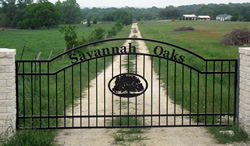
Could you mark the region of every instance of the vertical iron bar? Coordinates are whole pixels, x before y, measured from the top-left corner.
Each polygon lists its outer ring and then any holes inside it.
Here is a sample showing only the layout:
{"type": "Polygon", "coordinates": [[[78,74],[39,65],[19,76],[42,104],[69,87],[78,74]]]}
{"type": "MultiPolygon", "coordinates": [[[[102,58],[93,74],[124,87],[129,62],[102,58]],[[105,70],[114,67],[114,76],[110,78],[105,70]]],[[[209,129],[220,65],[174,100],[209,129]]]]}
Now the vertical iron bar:
{"type": "Polygon", "coordinates": [[[56,127],[58,127],[58,82],[57,84],[58,79],[58,75],[56,73],[56,127]]]}
{"type": "Polygon", "coordinates": [[[161,98],[160,100],[161,95],[161,91],[160,93],[161,87],[160,85],[161,81],[160,83],[161,79],[161,58],[159,58],[159,126],[160,124],[160,107],[161,103],[160,105],[161,101],[161,98]]]}
{"type": "Polygon", "coordinates": [[[98,58],[96,58],[96,127],[98,127],[98,116],[97,118],[98,114],[98,58]]]}
{"type": "Polygon", "coordinates": [[[215,115],[214,117],[215,109],[215,62],[214,60],[213,67],[213,118],[212,123],[214,126],[214,122],[215,118],[214,119],[215,115]]]}
{"type": "Polygon", "coordinates": [[[88,59],[88,127],[90,127],[90,74],[89,76],[90,72],[90,64],[88,59]]]}
{"type": "MultiPolygon", "coordinates": [[[[222,97],[223,85],[222,87],[223,81],[223,73],[221,73],[221,95],[220,108],[220,126],[222,122],[222,114],[221,116],[222,112],[222,101],[223,103],[222,97]]],[[[223,61],[221,61],[221,72],[223,72],[223,61]]]]}
{"type": "Polygon", "coordinates": [[[64,127],[66,127],[66,82],[65,79],[66,81],[65,77],[66,79],[65,71],[64,69],[64,127]]]}
{"type": "Polygon", "coordinates": [[[169,83],[168,79],[169,81],[169,72],[168,74],[169,70],[169,61],[167,58],[167,72],[166,70],[167,76],[167,88],[166,92],[167,90],[166,97],[166,116],[167,114],[166,119],[166,125],[168,125],[168,92],[169,94],[168,90],[169,88],[168,85],[169,87],[168,81],[169,83]]]}
{"type": "Polygon", "coordinates": [[[74,66],[72,66],[72,104],[71,102],[72,106],[72,127],[74,127],[74,66]]]}
{"type": "Polygon", "coordinates": [[[153,124],[153,115],[152,117],[153,113],[153,56],[151,56],[151,127],[153,124]]]}
{"type": "Polygon", "coordinates": [[[49,64],[51,63],[48,63],[47,65],[48,77],[47,75],[48,81],[47,80],[48,84],[48,129],[50,126],[50,117],[49,119],[50,116],[50,112],[49,114],[50,110],[50,96],[49,91],[50,87],[49,84],[50,86],[49,81],[49,64]]]}
{"type": "Polygon", "coordinates": [[[25,122],[26,119],[25,114],[26,116],[25,109],[25,77],[24,73],[25,67],[24,69],[25,65],[24,64],[26,63],[23,62],[23,118],[24,116],[23,120],[24,124],[24,129],[25,127],[26,120],[25,122]]]}
{"type": "MultiPolygon", "coordinates": [[[[143,94],[143,126],[145,126],[145,91],[143,94]]],[[[143,76],[145,79],[145,55],[143,55],[143,76]]]]}
{"type": "Polygon", "coordinates": [[[80,63],[80,127],[82,127],[82,63],[80,63]]]}
{"type": "Polygon", "coordinates": [[[238,112],[239,112],[239,97],[237,95],[237,91],[238,77],[238,60],[236,60],[235,63],[235,77],[234,81],[235,79],[234,86],[234,119],[233,121],[235,124],[236,120],[236,115],[237,117],[237,121],[239,124],[239,113],[235,113],[238,112]]]}
{"type": "Polygon", "coordinates": [[[130,72],[129,69],[130,66],[129,61],[129,53],[127,56],[127,61],[128,73],[130,72]]]}
{"type": "Polygon", "coordinates": [[[184,115],[184,64],[182,64],[182,125],[184,124],[184,120],[183,117],[184,119],[183,113],[184,115]]]}
{"type": "Polygon", "coordinates": [[[106,94],[106,58],[104,55],[104,127],[106,127],[106,96],[105,98],[106,94]]]}
{"type": "MultiPolygon", "coordinates": [[[[120,128],[121,126],[121,122],[122,124],[121,119],[121,112],[122,114],[121,109],[121,96],[120,98],[120,128]]],[[[121,53],[120,56],[120,75],[121,73],[121,64],[122,66],[121,61],[121,53]]]]}
{"type": "Polygon", "coordinates": [[[231,75],[230,70],[231,72],[230,68],[231,64],[230,63],[232,62],[229,61],[229,76],[228,83],[229,81],[228,86],[229,86],[228,93],[228,124],[229,126],[229,122],[230,118],[229,120],[230,108],[230,73],[231,75]]]}
{"type": "Polygon", "coordinates": [[[42,107],[42,98],[41,94],[42,96],[41,88],[42,90],[41,79],[41,62],[39,62],[39,73],[40,73],[39,77],[39,81],[40,91],[39,89],[40,93],[39,92],[40,96],[40,103],[39,101],[40,105],[40,129],[42,126],[42,119],[41,121],[42,117],[42,109],[41,111],[42,107]]]}
{"type": "MultiPolygon", "coordinates": [[[[113,105],[114,97],[112,92],[112,128],[114,126],[113,121],[114,123],[114,116],[113,118],[114,114],[113,116],[114,112],[114,108],[113,110],[114,106],[114,103],[113,105]]],[[[113,64],[114,59],[113,61],[114,56],[112,56],[112,79],[113,77],[113,72],[114,62],[113,64]]]]}
{"type": "Polygon", "coordinates": [[[199,86],[200,78],[199,80],[200,76],[198,71],[197,74],[198,72],[198,77],[197,90],[197,125],[199,125],[199,86]]]}
{"type": "Polygon", "coordinates": [[[191,107],[192,103],[191,105],[192,99],[192,70],[190,67],[190,112],[189,121],[189,125],[191,125],[191,117],[192,109],[191,107]]]}
{"type": "Polygon", "coordinates": [[[32,65],[33,67],[33,62],[31,62],[31,108],[32,122],[32,130],[34,128],[33,125],[33,116],[34,112],[33,107],[33,72],[32,65]]]}
{"type": "MultiPolygon", "coordinates": [[[[136,122],[135,120],[136,124],[135,124],[137,127],[137,109],[138,111],[137,106],[137,97],[136,95],[135,102],[135,113],[136,117],[135,115],[136,122]]],[[[135,55],[136,59],[135,64],[135,72],[137,75],[137,55],[135,55]]]]}
{"type": "Polygon", "coordinates": [[[177,101],[176,96],[176,76],[177,78],[176,69],[176,62],[175,60],[175,64],[174,69],[175,67],[174,72],[174,125],[176,125],[176,99],[177,101]]]}
{"type": "Polygon", "coordinates": [[[205,125],[207,125],[207,76],[208,64],[206,60],[206,68],[205,81],[205,125]]]}
{"type": "MultiPolygon", "coordinates": [[[[130,119],[129,114],[129,98],[127,98],[128,110],[128,126],[129,128],[129,123],[130,119]]],[[[129,69],[130,68],[129,61],[129,53],[128,56],[127,60],[128,66],[128,74],[130,72],[129,69]]]]}

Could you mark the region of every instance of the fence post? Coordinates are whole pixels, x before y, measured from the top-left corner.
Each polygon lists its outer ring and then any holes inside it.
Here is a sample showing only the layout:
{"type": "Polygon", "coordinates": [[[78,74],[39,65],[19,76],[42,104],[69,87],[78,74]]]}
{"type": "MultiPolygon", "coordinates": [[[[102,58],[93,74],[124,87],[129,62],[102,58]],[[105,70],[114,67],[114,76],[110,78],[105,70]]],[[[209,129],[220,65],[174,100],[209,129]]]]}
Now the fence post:
{"type": "Polygon", "coordinates": [[[249,136],[250,134],[250,47],[247,47],[243,48],[239,48],[239,83],[238,81],[239,87],[239,119],[242,126],[246,131],[248,134],[249,136]]]}
{"type": "Polygon", "coordinates": [[[6,136],[11,136],[15,132],[16,126],[16,99],[15,70],[15,61],[16,49],[12,49],[0,48],[0,133],[2,134],[6,134],[6,136]]]}

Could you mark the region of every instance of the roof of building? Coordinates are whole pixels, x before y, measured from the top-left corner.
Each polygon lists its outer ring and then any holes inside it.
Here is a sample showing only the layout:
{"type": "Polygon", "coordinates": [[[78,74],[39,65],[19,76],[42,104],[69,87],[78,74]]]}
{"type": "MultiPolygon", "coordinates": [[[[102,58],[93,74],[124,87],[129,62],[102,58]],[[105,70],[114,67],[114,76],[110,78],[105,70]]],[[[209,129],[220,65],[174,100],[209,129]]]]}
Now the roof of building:
{"type": "Polygon", "coordinates": [[[224,17],[222,18],[229,17],[233,17],[231,15],[227,14],[221,14],[216,16],[217,17],[224,17]]]}
{"type": "Polygon", "coordinates": [[[197,16],[194,14],[185,14],[182,16],[187,17],[192,17],[193,18],[197,16]]]}
{"type": "Polygon", "coordinates": [[[199,15],[198,18],[203,18],[210,19],[210,16],[206,15],[199,15]]]}

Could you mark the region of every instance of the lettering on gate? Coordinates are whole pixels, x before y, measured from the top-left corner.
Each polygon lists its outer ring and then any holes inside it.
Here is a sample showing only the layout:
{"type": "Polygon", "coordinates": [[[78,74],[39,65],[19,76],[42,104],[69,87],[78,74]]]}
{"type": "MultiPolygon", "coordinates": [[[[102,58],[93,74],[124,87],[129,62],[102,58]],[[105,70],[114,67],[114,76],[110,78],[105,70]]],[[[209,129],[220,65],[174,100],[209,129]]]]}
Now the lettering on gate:
{"type": "MultiPolygon", "coordinates": [[[[72,64],[79,62],[85,61],[85,60],[98,57],[105,56],[115,55],[124,54],[136,54],[136,47],[131,44],[133,43],[128,43],[128,47],[124,46],[118,47],[105,48],[92,50],[88,52],[81,53],[77,54],[73,53],[68,57],[71,59],[72,64]]],[[[185,58],[185,56],[183,55],[177,54],[175,49],[169,50],[171,49],[166,49],[161,46],[156,46],[154,49],[154,55],[163,57],[177,62],[184,62],[185,58]]]]}

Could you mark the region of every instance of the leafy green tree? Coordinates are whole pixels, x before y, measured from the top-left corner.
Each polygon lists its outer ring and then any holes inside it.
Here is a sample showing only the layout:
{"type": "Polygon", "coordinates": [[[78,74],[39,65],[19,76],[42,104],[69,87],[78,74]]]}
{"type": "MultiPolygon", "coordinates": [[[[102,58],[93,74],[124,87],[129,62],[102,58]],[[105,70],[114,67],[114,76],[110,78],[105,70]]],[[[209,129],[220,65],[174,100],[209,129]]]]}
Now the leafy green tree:
{"type": "Polygon", "coordinates": [[[240,13],[238,12],[234,12],[231,19],[233,21],[239,21],[240,19],[240,13]]]}
{"type": "Polygon", "coordinates": [[[49,29],[50,28],[58,25],[59,24],[60,16],[58,11],[56,7],[52,3],[48,2],[44,2],[38,4],[36,3],[28,5],[26,9],[25,10],[24,20],[18,24],[20,25],[20,26],[33,29],[38,28],[45,27],[49,29]]]}
{"type": "Polygon", "coordinates": [[[3,14],[0,14],[0,26],[6,27],[10,25],[8,24],[11,23],[11,20],[7,17],[5,13],[1,13],[3,14]]]}
{"type": "Polygon", "coordinates": [[[120,22],[116,22],[115,27],[118,32],[122,30],[123,26],[120,22]]]}
{"type": "Polygon", "coordinates": [[[64,39],[66,42],[66,49],[68,50],[72,49],[73,46],[78,46],[78,44],[77,35],[75,31],[77,28],[76,26],[62,26],[64,27],[60,27],[59,31],[64,34],[64,39]]]}
{"type": "Polygon", "coordinates": [[[250,21],[250,10],[246,12],[245,17],[244,17],[246,21],[250,21]]]}
{"type": "Polygon", "coordinates": [[[105,31],[105,30],[101,28],[98,28],[96,29],[92,32],[91,33],[88,40],[90,42],[98,41],[99,40],[103,40],[104,39],[105,31]]]}
{"type": "Polygon", "coordinates": [[[153,18],[152,14],[148,13],[145,13],[140,17],[144,20],[152,20],[153,18]]]}
{"type": "Polygon", "coordinates": [[[111,30],[108,31],[107,37],[110,38],[116,35],[117,33],[117,31],[115,27],[112,27],[111,30]]]}
{"type": "Polygon", "coordinates": [[[123,10],[116,10],[116,11],[111,13],[105,14],[102,20],[107,21],[114,21],[122,23],[124,25],[128,25],[132,24],[132,20],[133,18],[131,14],[131,13],[128,12],[123,10]]]}
{"type": "Polygon", "coordinates": [[[82,15],[81,10],[79,4],[75,1],[77,0],[68,0],[61,2],[59,1],[61,0],[58,0],[56,3],[56,7],[57,7],[61,14],[61,23],[66,24],[75,24],[80,23],[81,19],[82,19],[82,15]]]}
{"type": "Polygon", "coordinates": [[[90,27],[91,25],[91,23],[89,19],[87,21],[87,26],[90,27]]]}
{"type": "Polygon", "coordinates": [[[13,27],[13,23],[12,23],[14,19],[16,12],[17,7],[16,4],[16,0],[0,0],[1,7],[1,11],[2,17],[1,15],[0,21],[2,21],[1,23],[5,25],[5,26],[12,27],[13,27]]]}
{"type": "Polygon", "coordinates": [[[180,13],[180,12],[177,8],[171,7],[166,7],[166,8],[160,11],[159,13],[159,17],[163,19],[168,19],[171,18],[169,19],[173,18],[177,18],[181,16],[180,13]]]}
{"type": "Polygon", "coordinates": [[[93,24],[97,24],[98,20],[99,20],[98,16],[94,16],[93,19],[93,24]]]}

